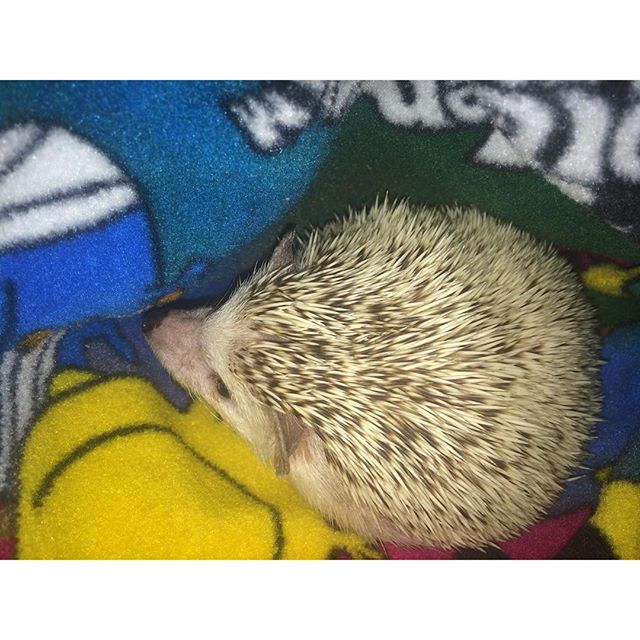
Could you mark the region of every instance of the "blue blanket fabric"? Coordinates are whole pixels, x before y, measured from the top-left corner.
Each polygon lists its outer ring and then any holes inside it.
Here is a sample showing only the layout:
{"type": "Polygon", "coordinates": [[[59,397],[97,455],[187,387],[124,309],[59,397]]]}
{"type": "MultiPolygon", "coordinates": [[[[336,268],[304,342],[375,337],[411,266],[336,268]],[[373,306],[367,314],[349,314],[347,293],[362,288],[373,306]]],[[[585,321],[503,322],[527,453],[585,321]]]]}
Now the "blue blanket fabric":
{"type": "Polygon", "coordinates": [[[334,128],[315,123],[303,134],[300,143],[274,156],[255,152],[224,108],[225,100],[253,88],[253,83],[95,82],[29,82],[4,84],[0,88],[0,125],[4,130],[1,162],[3,182],[0,191],[1,219],[14,218],[15,225],[0,225],[2,240],[0,262],[2,289],[0,307],[2,346],[10,347],[31,331],[64,326],[93,317],[105,317],[136,312],[178,287],[191,287],[207,268],[225,275],[249,266],[256,256],[242,256],[243,249],[268,229],[304,190],[327,153],[334,128]],[[123,200],[122,189],[130,189],[130,196],[123,200]]]}

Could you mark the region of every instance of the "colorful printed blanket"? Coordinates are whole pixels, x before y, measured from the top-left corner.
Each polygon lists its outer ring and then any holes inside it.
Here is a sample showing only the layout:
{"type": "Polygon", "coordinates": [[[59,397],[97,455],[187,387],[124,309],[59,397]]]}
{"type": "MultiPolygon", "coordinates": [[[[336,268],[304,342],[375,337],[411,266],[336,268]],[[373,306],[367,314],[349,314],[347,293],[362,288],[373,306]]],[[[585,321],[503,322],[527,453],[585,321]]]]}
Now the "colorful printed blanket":
{"type": "Polygon", "coordinates": [[[0,82],[0,558],[640,558],[640,265],[640,82],[249,82],[0,82]],[[157,303],[217,295],[268,253],[286,226],[306,226],[369,203],[386,192],[418,202],[472,204],[558,245],[579,271],[601,321],[603,415],[580,478],[570,481],[544,521],[496,548],[449,552],[370,545],[356,536],[336,530],[302,502],[288,482],[260,464],[244,442],[170,381],[141,336],[139,312],[157,303]]]}

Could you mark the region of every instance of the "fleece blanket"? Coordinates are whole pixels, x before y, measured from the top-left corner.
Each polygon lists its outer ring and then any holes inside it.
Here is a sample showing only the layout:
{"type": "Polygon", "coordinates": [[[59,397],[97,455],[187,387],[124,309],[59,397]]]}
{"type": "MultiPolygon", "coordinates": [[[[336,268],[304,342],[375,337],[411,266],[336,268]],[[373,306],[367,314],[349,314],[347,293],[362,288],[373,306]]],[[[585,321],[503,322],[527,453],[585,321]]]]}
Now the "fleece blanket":
{"type": "Polygon", "coordinates": [[[0,557],[15,558],[640,558],[640,106],[640,82],[439,82],[433,81],[243,82],[0,82],[0,557]],[[418,202],[472,204],[557,245],[578,270],[601,321],[603,416],[585,459],[582,477],[570,481],[543,521],[497,547],[450,552],[370,544],[353,534],[337,531],[306,505],[287,482],[259,463],[246,443],[169,380],[141,336],[140,311],[173,300],[215,296],[268,255],[283,228],[321,223],[330,217],[368,204],[384,193],[418,202]]]}

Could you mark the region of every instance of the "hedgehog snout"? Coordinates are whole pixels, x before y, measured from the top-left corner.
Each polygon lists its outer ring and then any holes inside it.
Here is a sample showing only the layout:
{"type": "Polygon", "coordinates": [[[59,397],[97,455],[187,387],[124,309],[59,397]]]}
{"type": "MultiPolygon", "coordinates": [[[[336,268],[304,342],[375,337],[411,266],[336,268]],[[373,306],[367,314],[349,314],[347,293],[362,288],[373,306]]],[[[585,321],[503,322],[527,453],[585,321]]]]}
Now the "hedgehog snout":
{"type": "Polygon", "coordinates": [[[153,308],[143,314],[142,325],[142,331],[147,334],[158,327],[169,312],[165,306],[164,308],[153,308]]]}
{"type": "Polygon", "coordinates": [[[171,376],[184,386],[200,393],[208,391],[206,380],[211,373],[211,370],[204,358],[200,345],[200,338],[202,326],[202,319],[194,312],[176,309],[163,308],[150,310],[143,317],[143,333],[151,348],[171,376]]]}

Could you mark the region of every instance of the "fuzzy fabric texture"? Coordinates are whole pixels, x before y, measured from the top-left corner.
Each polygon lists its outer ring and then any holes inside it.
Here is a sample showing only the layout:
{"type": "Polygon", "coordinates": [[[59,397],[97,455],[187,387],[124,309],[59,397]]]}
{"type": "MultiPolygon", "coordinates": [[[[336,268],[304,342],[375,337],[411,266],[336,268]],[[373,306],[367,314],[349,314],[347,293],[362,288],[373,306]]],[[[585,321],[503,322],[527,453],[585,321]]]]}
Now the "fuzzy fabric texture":
{"type": "Polygon", "coordinates": [[[636,213],[640,199],[640,94],[637,83],[250,82],[0,82],[0,557],[335,558],[640,558],[640,266],[636,213]],[[375,548],[356,537],[336,531],[300,501],[287,482],[262,466],[239,438],[169,380],[141,337],[139,311],[160,302],[223,293],[233,280],[268,255],[283,228],[321,223],[334,215],[369,204],[384,192],[427,204],[459,204],[479,207],[559,246],[579,271],[600,319],[603,336],[603,419],[586,459],[584,477],[571,481],[544,521],[497,548],[446,553],[431,549],[375,548]]]}

